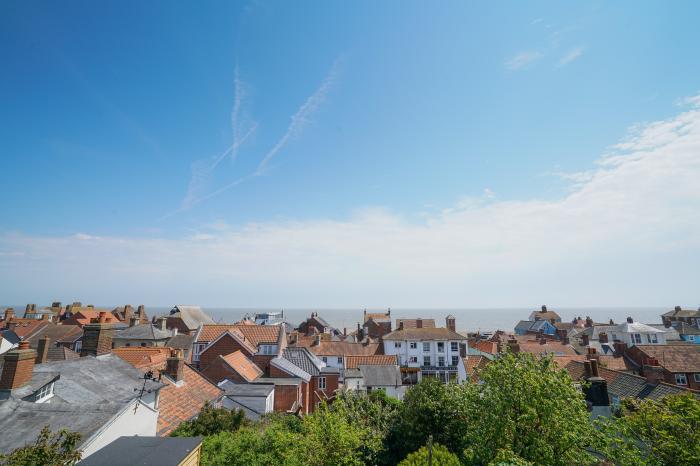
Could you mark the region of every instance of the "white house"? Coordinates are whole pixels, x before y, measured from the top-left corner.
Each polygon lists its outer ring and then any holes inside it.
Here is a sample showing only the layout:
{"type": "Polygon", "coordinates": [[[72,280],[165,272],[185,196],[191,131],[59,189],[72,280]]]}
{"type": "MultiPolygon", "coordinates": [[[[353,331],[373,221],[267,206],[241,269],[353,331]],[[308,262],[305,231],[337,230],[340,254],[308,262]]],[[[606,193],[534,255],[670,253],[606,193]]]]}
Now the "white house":
{"type": "Polygon", "coordinates": [[[467,338],[454,330],[455,326],[454,318],[450,316],[447,319],[448,328],[417,328],[405,329],[401,328],[388,334],[383,337],[384,353],[388,355],[396,355],[404,377],[404,382],[413,383],[417,382],[421,377],[434,376],[445,382],[458,379],[458,368],[461,363],[461,356],[467,353],[467,338]]]}
{"type": "Polygon", "coordinates": [[[625,343],[630,347],[636,345],[645,344],[661,345],[666,344],[666,335],[664,331],[642,323],[636,322],[629,322],[633,319],[629,318],[627,322],[621,324],[612,329],[609,337],[614,341],[618,340],[625,343]]]}

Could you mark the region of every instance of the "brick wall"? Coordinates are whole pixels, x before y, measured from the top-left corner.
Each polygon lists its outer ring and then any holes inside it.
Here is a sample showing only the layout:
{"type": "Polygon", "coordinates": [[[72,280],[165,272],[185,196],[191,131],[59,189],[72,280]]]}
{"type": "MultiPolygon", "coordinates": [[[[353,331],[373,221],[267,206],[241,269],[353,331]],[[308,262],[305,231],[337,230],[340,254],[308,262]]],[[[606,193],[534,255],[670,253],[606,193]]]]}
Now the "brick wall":
{"type": "Polygon", "coordinates": [[[260,354],[252,356],[252,361],[262,370],[264,374],[269,375],[270,373],[270,361],[276,356],[272,355],[261,355],[260,354]]]}
{"type": "Polygon", "coordinates": [[[332,397],[334,397],[339,385],[338,374],[328,374],[324,375],[311,377],[310,386],[310,401],[309,412],[313,412],[322,400],[327,400],[328,403],[332,397]],[[326,388],[324,389],[319,388],[319,381],[321,377],[325,377],[326,381],[326,388]]]}
{"type": "Polygon", "coordinates": [[[293,376],[286,372],[274,366],[270,365],[269,368],[269,376],[272,377],[293,377],[293,376]]]}
{"type": "Polygon", "coordinates": [[[286,412],[291,409],[295,401],[301,402],[301,394],[300,385],[275,385],[274,406],[274,412],[286,412]]]}
{"type": "Polygon", "coordinates": [[[248,349],[243,347],[232,337],[226,334],[225,335],[200,354],[200,359],[199,368],[205,368],[215,360],[220,355],[225,356],[239,350],[248,357],[252,356],[248,349]]]}
{"type": "Polygon", "coordinates": [[[203,375],[213,382],[217,384],[225,379],[229,379],[236,383],[247,383],[247,381],[243,378],[219,357],[218,357],[200,371],[203,375]]]}
{"type": "Polygon", "coordinates": [[[32,378],[35,358],[36,358],[36,352],[28,347],[28,343],[22,341],[20,348],[9,351],[4,356],[4,363],[0,377],[0,389],[6,389],[11,390],[22,386],[29,382],[32,378]]]}
{"type": "MultiPolygon", "coordinates": [[[[168,329],[177,328],[179,333],[186,334],[186,335],[190,334],[190,331],[184,323],[180,317],[167,317],[166,326],[168,329]]],[[[196,332],[196,329],[191,332],[193,333],[196,332]]]]}
{"type": "Polygon", "coordinates": [[[114,330],[111,324],[101,323],[91,323],[86,325],[82,328],[84,333],[81,351],[81,356],[91,355],[94,356],[110,353],[112,349],[112,338],[114,330]]]}

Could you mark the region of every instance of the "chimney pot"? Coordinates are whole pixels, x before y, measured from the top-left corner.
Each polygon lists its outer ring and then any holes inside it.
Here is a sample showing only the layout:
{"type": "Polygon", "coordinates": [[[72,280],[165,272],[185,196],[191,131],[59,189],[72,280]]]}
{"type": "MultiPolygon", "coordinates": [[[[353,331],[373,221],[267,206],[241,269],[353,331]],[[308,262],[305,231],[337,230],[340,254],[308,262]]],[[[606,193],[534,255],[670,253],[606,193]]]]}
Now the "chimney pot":
{"type": "Polygon", "coordinates": [[[547,312],[547,307],[546,305],[542,305],[541,308],[541,312],[547,312]]]}
{"type": "Polygon", "coordinates": [[[627,323],[632,323],[634,322],[632,317],[627,317],[627,323]]]}
{"type": "Polygon", "coordinates": [[[599,335],[599,341],[602,345],[604,343],[608,343],[608,338],[607,333],[603,332],[600,332],[599,335]]]}
{"type": "Polygon", "coordinates": [[[14,318],[15,314],[14,309],[10,307],[5,310],[5,315],[4,320],[7,321],[8,321],[14,318]]]}
{"type": "Polygon", "coordinates": [[[111,324],[103,322],[93,322],[83,326],[83,341],[81,351],[81,356],[85,356],[90,355],[95,356],[110,353],[112,348],[113,328],[111,324]]]}
{"type": "Polygon", "coordinates": [[[99,318],[98,322],[101,323],[106,323],[107,321],[107,315],[106,311],[100,311],[99,314],[99,318]]]}
{"type": "Polygon", "coordinates": [[[181,381],[183,379],[184,371],[184,361],[181,354],[179,350],[175,349],[171,349],[170,355],[166,362],[166,372],[168,376],[177,382],[181,381]]]}

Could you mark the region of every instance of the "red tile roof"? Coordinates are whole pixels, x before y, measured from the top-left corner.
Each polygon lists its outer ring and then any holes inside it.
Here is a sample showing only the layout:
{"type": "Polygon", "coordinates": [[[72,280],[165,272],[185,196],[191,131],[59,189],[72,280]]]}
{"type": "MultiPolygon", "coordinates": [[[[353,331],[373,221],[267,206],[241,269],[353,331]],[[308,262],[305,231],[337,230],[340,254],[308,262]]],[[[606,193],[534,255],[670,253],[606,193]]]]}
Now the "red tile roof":
{"type": "Polygon", "coordinates": [[[243,335],[256,347],[262,343],[276,344],[281,329],[281,325],[261,325],[239,324],[204,324],[198,335],[197,342],[209,342],[213,341],[228,330],[233,329],[237,330],[243,335]]]}
{"type": "Polygon", "coordinates": [[[470,342],[470,346],[482,352],[493,354],[498,354],[498,344],[496,341],[484,340],[480,340],[473,343],[470,342]]]}
{"type": "Polygon", "coordinates": [[[82,308],[76,312],[77,311],[72,311],[73,315],[65,320],[64,320],[63,324],[70,325],[76,325],[83,326],[90,323],[92,319],[99,319],[100,315],[100,312],[105,312],[105,323],[120,323],[119,319],[109,311],[104,309],[82,308]]]}
{"type": "Polygon", "coordinates": [[[236,351],[225,356],[220,356],[225,362],[248,382],[251,382],[263,375],[263,371],[251,361],[240,351],[236,351]]]}
{"type": "Polygon", "coordinates": [[[365,356],[345,356],[345,365],[346,369],[355,369],[359,367],[359,365],[396,365],[398,364],[396,355],[369,355],[365,356]]]}
{"type": "MultiPolygon", "coordinates": [[[[167,436],[181,423],[197,416],[206,402],[216,403],[223,394],[222,390],[210,382],[197,371],[185,364],[183,370],[183,383],[176,384],[167,377],[162,377],[161,381],[167,385],[160,390],[159,405],[159,413],[157,429],[157,436],[167,436]]],[[[141,347],[137,348],[120,348],[112,351],[123,359],[142,371],[153,370],[161,370],[165,368],[167,356],[170,352],[170,348],[158,347],[141,347]],[[161,354],[166,357],[161,358],[161,354]]]]}
{"type": "Polygon", "coordinates": [[[491,362],[487,357],[479,355],[470,355],[461,359],[468,376],[472,381],[476,382],[478,379],[477,375],[478,371],[482,369],[491,362]]]}
{"type": "Polygon", "coordinates": [[[685,372],[688,373],[700,373],[700,345],[636,345],[636,348],[650,358],[654,358],[658,360],[660,365],[670,372],[675,373],[685,372]]]}
{"type": "Polygon", "coordinates": [[[16,324],[13,330],[16,335],[22,339],[26,339],[33,335],[33,334],[49,324],[49,322],[45,320],[31,319],[18,318],[14,318],[9,321],[10,324],[16,324]]]}

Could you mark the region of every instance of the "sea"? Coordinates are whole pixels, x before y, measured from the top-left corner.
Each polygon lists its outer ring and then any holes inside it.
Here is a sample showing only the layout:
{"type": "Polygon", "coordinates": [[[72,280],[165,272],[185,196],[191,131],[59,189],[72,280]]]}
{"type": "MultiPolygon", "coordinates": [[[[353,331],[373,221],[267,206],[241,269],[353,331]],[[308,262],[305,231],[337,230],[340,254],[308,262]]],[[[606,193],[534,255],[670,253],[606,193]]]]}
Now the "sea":
{"type": "MultiPolygon", "coordinates": [[[[391,308],[392,321],[398,318],[434,318],[437,326],[444,326],[446,316],[451,314],[456,317],[457,330],[469,332],[491,332],[499,329],[509,331],[521,320],[527,320],[531,312],[540,308],[524,307],[516,308],[451,308],[447,309],[413,308],[391,308]]],[[[357,323],[363,322],[363,308],[299,308],[281,309],[265,308],[211,307],[201,306],[203,310],[217,322],[232,323],[255,313],[284,311],[285,320],[295,326],[310,316],[312,312],[316,312],[333,326],[341,330],[346,327],[349,332],[357,327],[357,323]]],[[[608,323],[611,318],[616,323],[624,322],[627,317],[632,317],[635,321],[651,324],[661,324],[660,315],[672,309],[672,306],[662,307],[650,307],[548,307],[560,315],[563,321],[570,321],[577,317],[585,318],[589,315],[595,322],[608,323]]],[[[145,306],[149,317],[166,314],[173,306],[145,306]]],[[[25,305],[13,305],[15,311],[19,314],[23,313],[25,305]]],[[[368,308],[366,312],[384,312],[388,309],[368,308]]],[[[112,309],[118,305],[99,305],[95,307],[112,309]]],[[[3,312],[5,306],[0,306],[0,316],[3,312]]]]}

